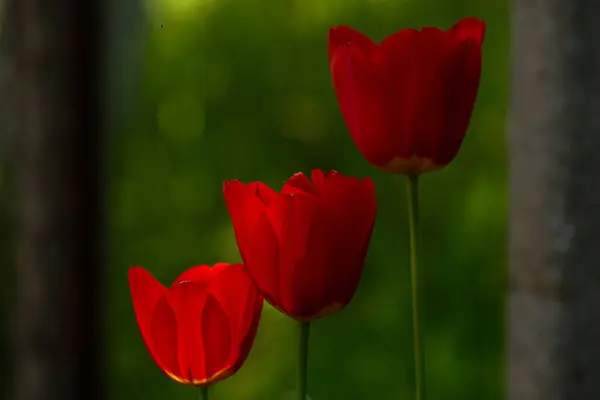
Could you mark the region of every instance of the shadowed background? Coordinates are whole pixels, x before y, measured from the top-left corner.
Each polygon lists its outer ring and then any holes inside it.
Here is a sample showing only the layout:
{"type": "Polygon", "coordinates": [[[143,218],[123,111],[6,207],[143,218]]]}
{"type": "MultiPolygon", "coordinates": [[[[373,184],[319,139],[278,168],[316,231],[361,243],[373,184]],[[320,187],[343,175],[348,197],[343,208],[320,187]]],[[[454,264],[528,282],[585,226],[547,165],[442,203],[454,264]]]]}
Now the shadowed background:
{"type": "MultiPolygon", "coordinates": [[[[115,81],[123,85],[113,103],[121,109],[112,125],[108,149],[108,243],[106,283],[106,357],[108,393],[110,399],[192,399],[197,393],[166,378],[150,359],[134,318],[126,275],[130,265],[141,265],[168,286],[181,271],[195,265],[240,261],[231,224],[222,197],[221,186],[224,179],[260,180],[277,189],[296,171],[310,172],[315,167],[374,179],[380,207],[362,281],[351,305],[340,314],[313,323],[311,330],[309,364],[309,394],[314,400],[411,398],[413,385],[407,215],[403,177],[384,174],[367,164],[354,146],[345,127],[332,87],[327,54],[327,32],[330,25],[348,24],[378,41],[399,29],[432,25],[447,29],[460,18],[472,15],[487,21],[481,86],[471,125],[458,157],[446,168],[421,178],[422,268],[429,398],[433,399],[504,399],[504,299],[506,280],[506,162],[504,134],[508,85],[508,3],[500,0],[472,1],[297,0],[293,1],[259,0],[156,0],[148,4],[142,48],[123,42],[120,51],[135,60],[136,69],[114,67],[115,81]]],[[[254,348],[244,367],[235,376],[215,386],[211,397],[216,400],[279,400],[294,386],[295,350],[295,324],[266,305],[254,348]]],[[[0,248],[8,247],[1,236],[0,248]]],[[[0,189],[3,183],[0,163],[0,189]]]]}

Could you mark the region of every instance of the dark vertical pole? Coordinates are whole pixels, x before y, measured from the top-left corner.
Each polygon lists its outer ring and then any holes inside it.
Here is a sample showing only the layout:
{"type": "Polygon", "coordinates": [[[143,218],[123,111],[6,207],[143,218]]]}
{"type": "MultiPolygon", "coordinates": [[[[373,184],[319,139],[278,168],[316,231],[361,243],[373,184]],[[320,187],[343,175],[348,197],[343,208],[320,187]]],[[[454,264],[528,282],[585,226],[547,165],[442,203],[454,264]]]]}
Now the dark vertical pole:
{"type": "Polygon", "coordinates": [[[510,261],[511,285],[509,315],[509,392],[511,400],[575,400],[600,399],[600,32],[598,26],[600,15],[600,2],[595,0],[513,0],[512,33],[512,90],[510,112],[510,170],[511,174],[510,225],[510,261]]]}
{"type": "MultiPolygon", "coordinates": [[[[9,328],[12,324],[11,315],[15,292],[14,281],[15,271],[12,267],[14,263],[14,251],[12,223],[9,210],[12,204],[12,191],[9,184],[11,176],[11,164],[14,147],[13,142],[15,135],[16,121],[14,117],[14,95],[16,66],[15,59],[15,54],[17,39],[16,27],[14,21],[17,0],[5,0],[0,3],[0,265],[4,266],[1,275],[5,283],[4,287],[0,296],[0,376],[11,377],[13,356],[12,347],[13,332],[9,328]]],[[[12,381],[8,379],[0,379],[0,398],[11,398],[12,381]]]]}
{"type": "Polygon", "coordinates": [[[15,117],[19,120],[16,135],[16,192],[18,200],[17,224],[17,290],[16,383],[15,398],[19,400],[92,400],[102,398],[102,315],[100,303],[102,267],[100,226],[102,222],[100,180],[100,162],[102,119],[99,110],[100,98],[98,90],[100,59],[101,13],[99,0],[17,0],[15,15],[19,41],[16,48],[18,70],[15,117]]]}

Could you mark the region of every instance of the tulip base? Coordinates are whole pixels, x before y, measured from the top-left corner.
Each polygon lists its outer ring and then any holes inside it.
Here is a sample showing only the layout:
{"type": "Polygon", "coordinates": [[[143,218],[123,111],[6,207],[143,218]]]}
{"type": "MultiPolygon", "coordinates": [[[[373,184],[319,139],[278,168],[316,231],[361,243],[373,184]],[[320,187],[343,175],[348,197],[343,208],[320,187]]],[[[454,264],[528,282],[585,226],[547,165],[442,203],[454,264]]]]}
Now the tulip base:
{"type": "Polygon", "coordinates": [[[307,396],[307,378],[308,356],[308,343],[310,322],[297,322],[298,326],[298,343],[297,376],[297,383],[296,400],[306,400],[307,396]]]}
{"type": "Polygon", "coordinates": [[[425,400],[425,364],[424,349],[422,335],[421,318],[420,285],[418,273],[418,252],[420,237],[418,214],[418,175],[409,175],[407,181],[407,187],[409,215],[410,253],[410,264],[412,295],[412,311],[413,333],[415,372],[416,393],[415,400],[425,400]]]}

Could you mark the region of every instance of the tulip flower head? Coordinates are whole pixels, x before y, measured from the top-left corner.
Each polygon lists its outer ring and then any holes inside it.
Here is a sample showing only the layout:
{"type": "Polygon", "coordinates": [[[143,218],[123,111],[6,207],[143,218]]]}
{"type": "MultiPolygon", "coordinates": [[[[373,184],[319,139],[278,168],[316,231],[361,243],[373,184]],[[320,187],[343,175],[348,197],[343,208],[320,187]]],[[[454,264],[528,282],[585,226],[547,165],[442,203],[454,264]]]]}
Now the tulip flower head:
{"type": "Polygon", "coordinates": [[[205,387],[231,376],[241,367],[250,352],[256,333],[262,309],[262,299],[243,265],[218,263],[212,267],[205,265],[194,267],[180,275],[170,288],[166,288],[141,267],[132,267],[129,271],[129,281],[135,313],[142,337],[151,356],[159,368],[176,382],[201,387],[205,387]]]}
{"type": "Polygon", "coordinates": [[[376,202],[373,182],[367,178],[360,180],[334,171],[326,173],[315,169],[312,173],[312,182],[302,173],[295,174],[284,185],[279,194],[261,182],[245,184],[235,180],[226,182],[223,187],[225,200],[232,220],[240,253],[252,277],[265,298],[271,305],[298,321],[306,322],[338,312],[350,302],[358,286],[370,241],[376,214],[376,202]]]}
{"type": "Polygon", "coordinates": [[[468,127],[478,90],[481,70],[481,48],[485,33],[485,23],[475,18],[465,18],[446,31],[431,27],[425,27],[420,31],[412,29],[401,30],[385,39],[378,45],[362,33],[345,26],[331,28],[329,32],[329,58],[334,87],[340,108],[350,134],[358,149],[369,163],[387,172],[406,174],[417,174],[441,168],[453,160],[459,150],[468,127]]]}

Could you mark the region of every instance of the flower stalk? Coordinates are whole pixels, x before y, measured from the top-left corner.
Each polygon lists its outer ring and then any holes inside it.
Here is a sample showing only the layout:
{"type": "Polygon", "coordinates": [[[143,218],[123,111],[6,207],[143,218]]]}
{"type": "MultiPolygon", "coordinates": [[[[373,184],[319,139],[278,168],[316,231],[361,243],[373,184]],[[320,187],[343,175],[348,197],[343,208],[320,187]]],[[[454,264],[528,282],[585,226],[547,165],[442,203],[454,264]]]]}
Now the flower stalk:
{"type": "Polygon", "coordinates": [[[420,285],[418,272],[418,251],[420,236],[418,213],[418,175],[409,175],[407,179],[409,218],[410,252],[410,262],[412,297],[412,311],[413,333],[414,355],[415,370],[416,400],[426,400],[425,370],[425,355],[421,322],[421,312],[420,285]]]}
{"type": "Polygon", "coordinates": [[[209,400],[208,391],[208,387],[200,387],[199,389],[199,393],[198,400],[209,400]]]}
{"type": "Polygon", "coordinates": [[[308,350],[309,328],[311,323],[307,322],[298,322],[298,343],[297,376],[297,400],[306,400],[307,396],[307,384],[308,350]]]}

